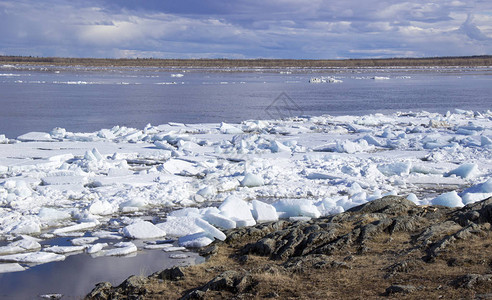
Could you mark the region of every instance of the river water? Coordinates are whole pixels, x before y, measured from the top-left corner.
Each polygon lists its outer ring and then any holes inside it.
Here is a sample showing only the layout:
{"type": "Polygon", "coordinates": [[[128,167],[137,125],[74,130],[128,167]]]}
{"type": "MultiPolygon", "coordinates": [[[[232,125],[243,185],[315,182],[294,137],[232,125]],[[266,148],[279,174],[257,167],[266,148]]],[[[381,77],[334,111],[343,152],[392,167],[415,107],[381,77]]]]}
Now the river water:
{"type": "MultiPolygon", "coordinates": [[[[433,68],[347,69],[292,69],[286,70],[264,69],[194,69],[116,68],[0,66],[0,133],[11,139],[30,131],[50,131],[57,126],[76,132],[94,131],[119,125],[142,128],[149,123],[155,125],[171,122],[194,123],[225,122],[238,122],[248,119],[273,119],[306,115],[361,115],[371,113],[388,113],[398,111],[430,111],[444,113],[449,110],[460,109],[479,111],[492,109],[492,68],[433,68]],[[342,81],[337,83],[310,83],[310,79],[315,77],[342,81]]],[[[0,274],[0,298],[13,299],[31,299],[40,294],[63,293],[66,299],[83,297],[97,282],[106,281],[118,284],[130,275],[137,273],[145,275],[181,263],[196,263],[197,255],[190,252],[191,258],[183,262],[170,259],[162,250],[140,252],[136,257],[118,258],[105,257],[93,258],[85,254],[69,256],[65,261],[46,264],[18,273],[0,274]]]]}
{"type": "Polygon", "coordinates": [[[226,122],[238,122],[248,119],[268,119],[302,115],[317,115],[324,114],[339,115],[350,114],[385,113],[397,111],[425,111],[445,112],[456,108],[480,111],[492,108],[492,68],[458,68],[328,69],[324,70],[296,69],[283,70],[267,69],[184,69],[128,68],[46,67],[26,67],[0,66],[0,133],[11,139],[30,131],[49,131],[56,127],[62,127],[75,132],[94,131],[119,125],[142,128],[147,124],[157,125],[169,122],[193,123],[226,122]],[[309,83],[310,78],[322,76],[344,81],[340,83],[309,83]],[[277,109],[280,104],[283,108],[277,109]]]}

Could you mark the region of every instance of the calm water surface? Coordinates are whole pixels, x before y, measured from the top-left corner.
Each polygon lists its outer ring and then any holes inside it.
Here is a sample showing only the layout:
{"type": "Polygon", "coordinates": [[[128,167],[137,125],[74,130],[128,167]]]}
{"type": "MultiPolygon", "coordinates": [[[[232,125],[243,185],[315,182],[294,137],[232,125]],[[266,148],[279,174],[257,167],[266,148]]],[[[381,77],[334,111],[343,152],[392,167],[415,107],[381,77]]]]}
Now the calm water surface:
{"type": "Polygon", "coordinates": [[[379,112],[408,111],[424,110],[444,113],[455,108],[483,111],[492,108],[492,68],[374,69],[290,70],[290,74],[285,74],[285,70],[255,70],[243,71],[195,69],[117,68],[82,68],[70,67],[26,68],[20,69],[4,66],[0,68],[0,133],[12,138],[30,131],[49,131],[56,127],[63,127],[70,131],[93,131],[118,125],[142,128],[149,123],[156,125],[170,122],[197,123],[220,122],[238,122],[248,119],[268,119],[285,117],[290,115],[353,114],[357,115],[379,112]],[[315,84],[309,83],[310,77],[330,76],[344,81],[337,84],[329,83],[315,84]],[[280,111],[268,109],[285,102],[275,101],[280,95],[288,97],[293,109],[280,111]],[[370,79],[376,76],[390,78],[379,80],[370,79]],[[172,74],[184,74],[179,78],[172,74]]]}
{"type": "MultiPolygon", "coordinates": [[[[97,283],[105,281],[111,282],[115,287],[131,275],[142,275],[147,276],[155,272],[177,265],[189,265],[203,262],[204,258],[193,252],[165,252],[161,250],[146,250],[127,257],[98,257],[94,258],[87,254],[76,254],[67,256],[64,261],[48,263],[32,267],[25,271],[0,274],[0,299],[41,299],[40,295],[53,294],[63,294],[62,299],[81,299],[91,291],[97,283]],[[171,259],[168,255],[177,253],[189,255],[187,259],[171,259]]],[[[67,238],[58,238],[44,241],[40,244],[49,245],[70,245],[67,238]]],[[[100,241],[109,242],[104,240],[100,241]]]]}

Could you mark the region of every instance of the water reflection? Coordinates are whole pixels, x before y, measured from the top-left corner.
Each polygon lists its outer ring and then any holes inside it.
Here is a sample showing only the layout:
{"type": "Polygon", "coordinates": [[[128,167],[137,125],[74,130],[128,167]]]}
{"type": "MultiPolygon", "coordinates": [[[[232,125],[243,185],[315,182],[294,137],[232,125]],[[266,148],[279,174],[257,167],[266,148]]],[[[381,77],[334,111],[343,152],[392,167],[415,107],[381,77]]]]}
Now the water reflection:
{"type": "Polygon", "coordinates": [[[49,263],[37,266],[22,272],[0,274],[0,299],[36,299],[39,295],[56,293],[63,294],[63,299],[81,299],[99,282],[108,281],[116,286],[131,275],[149,275],[157,271],[177,265],[188,265],[202,262],[203,258],[192,252],[182,252],[168,253],[158,250],[151,250],[147,251],[139,251],[135,257],[103,257],[93,258],[86,254],[68,256],[65,261],[49,263]],[[190,255],[189,259],[170,259],[169,255],[179,253],[190,255]]]}

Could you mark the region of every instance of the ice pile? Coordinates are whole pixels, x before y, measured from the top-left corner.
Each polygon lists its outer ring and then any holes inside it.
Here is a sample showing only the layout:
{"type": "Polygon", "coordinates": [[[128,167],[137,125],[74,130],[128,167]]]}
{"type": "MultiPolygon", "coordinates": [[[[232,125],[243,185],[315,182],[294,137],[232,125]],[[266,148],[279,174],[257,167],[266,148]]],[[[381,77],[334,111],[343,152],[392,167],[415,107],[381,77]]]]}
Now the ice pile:
{"type": "Polygon", "coordinates": [[[156,243],[163,238],[176,238],[180,248],[202,246],[224,238],[222,230],[285,218],[304,220],[341,212],[360,204],[388,195],[402,195],[418,204],[434,204],[460,207],[492,196],[492,112],[456,111],[443,114],[423,112],[396,113],[389,115],[299,117],[280,120],[250,120],[237,124],[188,124],[172,123],[138,129],[119,126],[90,133],[74,133],[58,127],[49,132],[31,132],[12,140],[0,135],[0,238],[2,242],[0,249],[0,271],[20,270],[36,263],[62,259],[67,255],[84,251],[93,255],[134,255],[139,248],[175,250],[169,243],[156,243]],[[73,245],[37,246],[47,239],[60,236],[73,238],[73,245]]]}

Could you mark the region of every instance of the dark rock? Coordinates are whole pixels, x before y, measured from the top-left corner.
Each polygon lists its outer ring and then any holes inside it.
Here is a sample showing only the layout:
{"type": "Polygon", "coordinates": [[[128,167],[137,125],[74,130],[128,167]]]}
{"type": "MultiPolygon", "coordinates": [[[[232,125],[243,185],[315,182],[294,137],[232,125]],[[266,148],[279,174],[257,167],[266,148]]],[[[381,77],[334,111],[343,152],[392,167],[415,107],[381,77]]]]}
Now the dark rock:
{"type": "Polygon", "coordinates": [[[234,293],[240,293],[248,290],[254,283],[250,274],[231,270],[222,273],[204,285],[200,290],[205,291],[211,290],[216,291],[228,291],[234,293]]]}
{"type": "Polygon", "coordinates": [[[105,299],[109,299],[111,292],[113,288],[112,284],[108,282],[102,282],[97,284],[96,284],[95,288],[86,296],[86,299],[92,299],[96,300],[105,299]]]}
{"type": "Polygon", "coordinates": [[[278,298],[279,296],[279,294],[275,292],[270,292],[263,297],[265,298],[278,298]]]}
{"type": "Polygon", "coordinates": [[[420,244],[420,247],[425,247],[431,244],[440,239],[444,236],[454,233],[462,229],[462,226],[453,221],[446,221],[431,225],[428,227],[421,233],[414,237],[414,242],[420,244]]]}
{"type": "Polygon", "coordinates": [[[456,287],[466,288],[471,289],[475,287],[480,284],[488,284],[492,289],[492,274],[481,275],[479,274],[467,274],[465,275],[460,277],[455,280],[452,284],[456,287]]]}
{"type": "Polygon", "coordinates": [[[274,239],[268,238],[264,238],[255,243],[249,244],[244,247],[243,248],[241,252],[246,254],[247,253],[256,254],[262,256],[268,256],[272,255],[276,247],[276,243],[274,239]]]}
{"type": "Polygon", "coordinates": [[[270,222],[259,224],[253,227],[245,227],[237,229],[232,229],[225,232],[227,238],[226,242],[231,243],[243,239],[260,239],[268,234],[282,230],[291,223],[285,220],[284,220],[280,220],[275,222],[270,222]]]}
{"type": "Polygon", "coordinates": [[[393,222],[390,226],[389,231],[392,234],[396,232],[414,232],[418,230],[424,226],[428,223],[426,219],[422,217],[416,216],[403,216],[399,217],[393,218],[393,222]]]}
{"type": "Polygon", "coordinates": [[[417,259],[411,259],[399,262],[398,262],[389,266],[383,269],[388,273],[385,276],[385,278],[389,278],[399,273],[407,273],[420,268],[422,267],[423,263],[421,260],[417,259]]]}
{"type": "Polygon", "coordinates": [[[383,218],[385,219],[378,220],[366,225],[361,227],[361,231],[359,236],[357,240],[358,243],[362,244],[369,240],[374,236],[385,231],[393,224],[393,220],[388,218],[383,218]]]}
{"type": "Polygon", "coordinates": [[[104,299],[118,299],[122,298],[129,299],[143,299],[143,295],[148,294],[147,285],[150,281],[149,277],[139,276],[135,276],[131,276],[118,286],[112,289],[109,297],[104,299]]]}
{"type": "Polygon", "coordinates": [[[249,256],[247,255],[242,255],[238,257],[237,260],[239,263],[243,264],[247,262],[249,258],[249,256]]]}
{"type": "Polygon", "coordinates": [[[307,256],[291,258],[286,262],[282,265],[287,269],[299,273],[309,272],[312,268],[317,269],[335,268],[352,269],[346,262],[341,262],[333,260],[329,256],[321,254],[312,254],[307,256]]]}
{"type": "Polygon", "coordinates": [[[464,240],[468,239],[474,235],[481,234],[483,231],[483,226],[489,228],[491,224],[484,225],[480,225],[472,223],[459,230],[455,233],[451,235],[448,235],[443,238],[435,243],[431,245],[430,249],[428,251],[429,256],[437,257],[441,252],[445,251],[446,248],[457,240],[464,240]]]}
{"type": "Polygon", "coordinates": [[[184,296],[179,299],[181,300],[200,300],[205,299],[206,292],[197,289],[188,293],[184,296]]]}
{"type": "Polygon", "coordinates": [[[185,275],[182,267],[175,267],[167,269],[166,269],[156,274],[158,279],[168,280],[172,281],[176,281],[184,279],[185,275]]]}
{"type": "Polygon", "coordinates": [[[199,251],[199,255],[208,258],[213,256],[217,254],[219,248],[216,244],[212,244],[212,245],[202,248],[199,251]]]}
{"type": "Polygon", "coordinates": [[[488,223],[492,223],[492,196],[484,200],[469,204],[457,211],[454,216],[454,220],[464,226],[471,222],[478,224],[488,223]]]}
{"type": "Polygon", "coordinates": [[[417,207],[417,205],[403,197],[393,196],[387,196],[380,199],[375,200],[359,206],[349,209],[348,212],[367,213],[382,213],[390,215],[394,215],[398,214],[407,213],[408,211],[417,207]]]}
{"type": "Polygon", "coordinates": [[[464,265],[464,261],[460,259],[456,258],[451,258],[447,261],[447,265],[451,267],[462,266],[464,265]]]}
{"type": "Polygon", "coordinates": [[[386,289],[386,295],[390,295],[394,294],[401,293],[407,294],[412,293],[416,291],[416,287],[411,285],[392,285],[386,289]]]}

